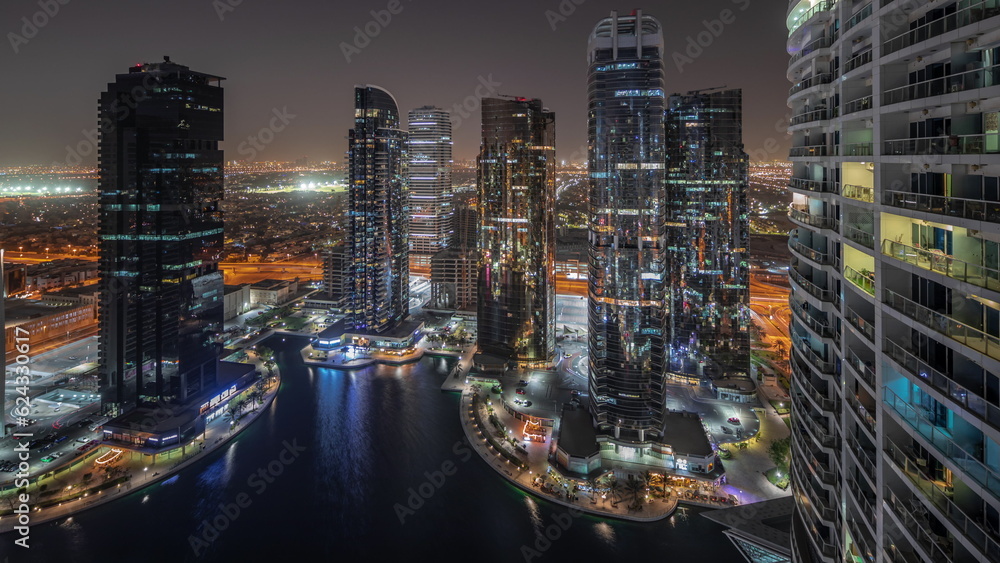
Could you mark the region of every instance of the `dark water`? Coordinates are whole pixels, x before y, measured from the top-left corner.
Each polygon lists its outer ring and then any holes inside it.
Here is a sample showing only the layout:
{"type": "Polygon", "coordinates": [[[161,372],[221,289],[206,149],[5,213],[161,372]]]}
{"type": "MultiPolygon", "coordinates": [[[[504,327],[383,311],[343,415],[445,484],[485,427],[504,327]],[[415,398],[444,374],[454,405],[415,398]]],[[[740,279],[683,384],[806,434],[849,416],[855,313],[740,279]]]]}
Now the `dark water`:
{"type": "Polygon", "coordinates": [[[307,369],[297,355],[303,340],[273,338],[267,345],[274,348],[284,377],[281,390],[267,413],[222,450],[185,471],[170,485],[161,484],[63,521],[33,527],[30,551],[11,547],[12,535],[0,536],[0,553],[15,561],[278,561],[303,556],[322,561],[453,561],[510,562],[529,561],[629,561],[653,557],[676,561],[695,556],[704,561],[740,561],[739,556],[717,526],[691,510],[655,524],[628,523],[568,514],[567,509],[541,501],[507,484],[462,442],[457,395],[438,390],[451,360],[425,359],[415,365],[346,372],[307,369]],[[223,529],[207,542],[201,521],[216,521],[223,529]],[[306,448],[295,457],[284,451],[284,441],[306,448]],[[421,506],[411,488],[428,495],[421,506]],[[201,537],[197,556],[190,537],[201,537]],[[400,512],[407,503],[412,498],[413,513],[400,512]],[[253,476],[261,468],[272,482],[253,476]],[[547,530],[556,540],[538,540],[547,530]],[[219,504],[231,504],[228,518],[219,504]],[[237,500],[247,505],[235,514],[237,500]]]}

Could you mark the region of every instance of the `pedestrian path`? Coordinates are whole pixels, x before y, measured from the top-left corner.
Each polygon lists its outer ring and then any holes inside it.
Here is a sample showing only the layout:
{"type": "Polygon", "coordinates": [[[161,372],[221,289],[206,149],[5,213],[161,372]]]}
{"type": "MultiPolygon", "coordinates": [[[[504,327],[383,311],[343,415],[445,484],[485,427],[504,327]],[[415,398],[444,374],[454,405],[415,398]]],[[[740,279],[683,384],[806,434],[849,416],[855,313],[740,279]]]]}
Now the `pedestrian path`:
{"type": "MultiPolygon", "coordinates": [[[[73,515],[79,512],[123,497],[170,478],[189,466],[221,448],[247,428],[267,410],[280,388],[280,375],[276,366],[273,370],[273,379],[266,388],[261,406],[247,414],[241,419],[238,428],[234,429],[221,417],[208,424],[203,435],[184,446],[180,457],[166,456],[152,463],[145,461],[142,454],[136,459],[124,460],[121,465],[130,478],[117,486],[100,491],[94,494],[88,494],[45,508],[31,506],[39,497],[39,491],[30,489],[31,500],[30,525],[33,526],[73,515]]],[[[83,475],[96,472],[89,461],[78,467],[39,483],[62,488],[98,486],[98,482],[91,484],[83,475]]],[[[11,532],[18,524],[16,515],[0,516],[0,534],[11,532]]],[[[110,452],[113,445],[101,445],[110,452]]]]}

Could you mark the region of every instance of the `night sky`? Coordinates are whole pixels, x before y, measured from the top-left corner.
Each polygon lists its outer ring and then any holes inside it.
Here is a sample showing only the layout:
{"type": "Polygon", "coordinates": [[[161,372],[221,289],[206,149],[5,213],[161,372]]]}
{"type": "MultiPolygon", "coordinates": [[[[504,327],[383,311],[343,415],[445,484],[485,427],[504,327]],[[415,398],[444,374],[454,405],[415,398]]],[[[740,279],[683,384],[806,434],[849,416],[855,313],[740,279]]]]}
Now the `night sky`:
{"type": "MultiPolygon", "coordinates": [[[[269,125],[275,111],[286,113],[288,124],[255,160],[343,160],[353,116],[353,85],[367,83],[384,87],[396,96],[402,114],[424,104],[450,109],[493,83],[497,93],[539,98],[556,113],[558,158],[583,161],[586,141],[586,43],[593,26],[613,9],[625,14],[638,7],[664,23],[667,93],[726,85],[743,88],[745,99],[745,145],[752,158],[784,159],[788,148],[781,123],[787,112],[785,2],[773,0],[731,0],[663,1],[635,4],[595,0],[373,0],[1,0],[0,9],[2,87],[0,91],[4,120],[0,137],[0,166],[66,162],[68,145],[77,146],[97,124],[97,99],[106,84],[138,62],[160,62],[164,55],[197,71],[226,76],[226,160],[249,158],[247,139],[269,125]],[[355,48],[356,27],[379,33],[346,60],[343,43],[355,48]],[[385,26],[373,22],[372,10],[383,11],[390,6],[397,11],[385,26]],[[44,23],[32,37],[22,29],[25,17],[44,23]],[[720,19],[726,9],[729,22],[713,25],[719,37],[711,36],[703,21],[720,19]],[[45,3],[59,7],[54,17],[42,16],[45,3]],[[702,53],[689,48],[701,31],[702,53]]],[[[473,158],[479,147],[479,116],[477,108],[455,131],[455,159],[473,158]]],[[[83,163],[96,163],[93,153],[83,163]]]]}

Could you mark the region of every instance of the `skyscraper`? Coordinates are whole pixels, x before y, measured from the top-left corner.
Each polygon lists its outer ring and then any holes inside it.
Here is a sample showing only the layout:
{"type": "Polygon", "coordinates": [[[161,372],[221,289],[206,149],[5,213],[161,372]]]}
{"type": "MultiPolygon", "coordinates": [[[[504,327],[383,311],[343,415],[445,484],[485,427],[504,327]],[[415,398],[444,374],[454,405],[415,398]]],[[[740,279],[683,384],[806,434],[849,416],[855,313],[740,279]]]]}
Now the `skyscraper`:
{"type": "Polygon", "coordinates": [[[787,13],[792,147],[791,269],[792,481],[797,510],[792,525],[792,553],[795,561],[1000,561],[1000,245],[1000,66],[996,36],[1000,15],[995,3],[921,0],[871,3],[793,0],[787,13]]]}
{"type": "Polygon", "coordinates": [[[381,334],[395,329],[409,315],[408,210],[409,199],[406,178],[406,133],[400,129],[400,119],[395,99],[385,90],[376,86],[366,85],[355,87],[355,127],[349,131],[349,229],[346,250],[349,261],[349,280],[346,285],[346,329],[358,333],[381,334]]]}
{"type": "Polygon", "coordinates": [[[223,277],[217,265],[223,248],[223,224],[220,203],[223,198],[223,153],[218,146],[223,137],[223,91],[220,77],[197,72],[164,58],[164,62],[137,65],[108,85],[99,102],[101,136],[99,170],[100,318],[99,369],[105,413],[118,416],[144,403],[163,401],[183,402],[214,386],[217,375],[217,350],[210,336],[223,328],[223,277]]]}
{"type": "Polygon", "coordinates": [[[541,100],[521,98],[486,98],[482,105],[482,143],[478,163],[479,211],[480,215],[479,262],[478,339],[483,351],[525,363],[547,363],[554,355],[555,335],[554,315],[555,303],[554,261],[555,257],[555,114],[542,107],[541,100]]]}
{"type": "Polygon", "coordinates": [[[666,122],[668,140],[666,194],[668,262],[670,270],[669,299],[671,306],[669,343],[671,371],[723,380],[750,377],[749,292],[748,157],[743,150],[742,131],[742,90],[720,90],[711,92],[696,92],[670,96],[666,122]]]}
{"type": "Polygon", "coordinates": [[[663,244],[664,226],[663,194],[665,146],[662,29],[657,20],[638,11],[632,16],[618,16],[616,12],[598,23],[589,38],[588,50],[590,214],[589,335],[590,378],[589,383],[592,410],[601,428],[622,440],[642,442],[661,433],[663,418],[664,331],[666,266],[663,244]]]}
{"type": "Polygon", "coordinates": [[[434,107],[425,106],[410,111],[408,116],[409,154],[408,180],[409,184],[410,249],[411,259],[421,266],[429,267],[431,256],[447,247],[452,233],[452,125],[449,111],[434,107]]]}

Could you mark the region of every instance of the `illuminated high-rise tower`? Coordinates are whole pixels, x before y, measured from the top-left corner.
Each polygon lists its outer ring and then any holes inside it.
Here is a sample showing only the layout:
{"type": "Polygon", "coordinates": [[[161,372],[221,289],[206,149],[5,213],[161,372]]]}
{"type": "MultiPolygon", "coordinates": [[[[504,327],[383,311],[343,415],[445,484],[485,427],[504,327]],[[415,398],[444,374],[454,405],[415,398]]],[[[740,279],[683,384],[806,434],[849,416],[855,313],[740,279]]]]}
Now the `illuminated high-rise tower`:
{"type": "Polygon", "coordinates": [[[710,375],[716,379],[730,380],[750,377],[749,292],[748,157],[742,148],[742,90],[709,91],[670,96],[666,122],[668,141],[666,195],[665,200],[670,280],[669,286],[671,309],[669,320],[670,371],[697,376],[710,375]]]}
{"type": "Polygon", "coordinates": [[[411,260],[423,267],[429,267],[432,255],[448,247],[452,233],[452,125],[449,111],[438,108],[427,106],[409,111],[408,119],[408,168],[410,232],[409,237],[411,260]]]}
{"type": "Polygon", "coordinates": [[[663,423],[664,334],[666,264],[663,246],[664,222],[663,196],[665,145],[662,29],[657,20],[638,11],[632,16],[619,16],[615,13],[597,23],[588,42],[590,211],[589,340],[591,407],[602,430],[613,432],[616,439],[639,444],[659,434],[663,423]]]}
{"type": "Polygon", "coordinates": [[[478,338],[481,350],[523,363],[535,364],[548,362],[554,354],[555,338],[554,312],[555,308],[555,115],[543,108],[540,100],[521,98],[486,98],[482,105],[482,143],[478,163],[479,210],[480,217],[479,254],[478,338]]]}
{"type": "Polygon", "coordinates": [[[358,333],[381,334],[395,329],[409,315],[408,208],[409,199],[406,178],[406,133],[400,129],[400,119],[395,99],[387,91],[376,86],[367,85],[355,87],[355,127],[349,131],[349,230],[346,250],[348,282],[343,284],[347,330],[358,333]]]}
{"type": "Polygon", "coordinates": [[[99,371],[104,409],[109,416],[123,414],[146,402],[183,402],[211,389],[217,382],[217,349],[211,338],[223,326],[223,277],[218,265],[223,248],[223,224],[220,203],[223,198],[223,153],[218,146],[223,137],[223,91],[220,77],[197,72],[165,59],[163,63],[140,64],[117,76],[100,98],[99,220],[98,231],[100,248],[99,371]]]}

